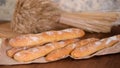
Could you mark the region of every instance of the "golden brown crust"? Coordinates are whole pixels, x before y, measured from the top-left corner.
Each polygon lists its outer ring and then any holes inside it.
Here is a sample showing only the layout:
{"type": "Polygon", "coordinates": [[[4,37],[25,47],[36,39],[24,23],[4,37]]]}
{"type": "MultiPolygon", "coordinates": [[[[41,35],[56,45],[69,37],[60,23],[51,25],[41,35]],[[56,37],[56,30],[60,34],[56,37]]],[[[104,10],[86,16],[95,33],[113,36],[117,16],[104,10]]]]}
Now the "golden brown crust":
{"type": "Polygon", "coordinates": [[[47,61],[52,61],[59,60],[59,59],[67,57],[71,51],[75,48],[77,44],[76,43],[72,43],[74,44],[71,44],[63,48],[59,49],[56,50],[47,55],[46,58],[47,61]]]}
{"type": "Polygon", "coordinates": [[[72,58],[76,58],[80,59],[90,55],[96,52],[105,48],[110,47],[117,43],[118,42],[120,42],[120,35],[118,35],[111,37],[102,39],[100,40],[96,38],[90,38],[82,40],[75,39],[67,40],[56,42],[49,43],[43,46],[38,46],[26,49],[22,48],[13,48],[9,50],[8,51],[7,53],[9,57],[13,57],[16,60],[20,62],[26,62],[34,60],[41,57],[45,57],[46,61],[54,61],[64,58],[68,57],[70,54],[72,58]]]}
{"type": "Polygon", "coordinates": [[[68,54],[72,53],[70,52],[73,51],[73,49],[76,49],[74,48],[79,47],[90,43],[93,42],[97,41],[99,39],[93,38],[88,38],[90,39],[81,40],[78,42],[73,43],[63,48],[62,48],[55,50],[47,55],[46,58],[47,61],[53,61],[61,59],[66,57],[70,55],[68,54]]]}
{"type": "Polygon", "coordinates": [[[24,48],[12,48],[7,51],[7,55],[10,57],[13,57],[15,53],[19,52],[20,51],[28,49],[27,47],[22,47],[24,48]]]}
{"type": "Polygon", "coordinates": [[[69,28],[71,29],[67,29],[59,31],[51,31],[45,32],[38,34],[31,34],[23,35],[10,39],[9,44],[13,47],[27,47],[25,46],[29,47],[37,45],[42,45],[46,43],[51,42],[63,40],[72,39],[82,37],[86,34],[85,33],[83,30],[75,28],[69,28]]]}
{"type": "Polygon", "coordinates": [[[78,41],[79,45],[78,44],[76,48],[80,47],[84,45],[86,45],[92,42],[98,41],[100,39],[96,38],[90,38],[82,40],[79,42],[78,41]]]}
{"type": "Polygon", "coordinates": [[[21,62],[25,62],[33,60],[44,56],[50,52],[56,49],[61,48],[67,45],[77,41],[76,39],[71,39],[73,40],[69,40],[57,42],[49,43],[43,46],[39,46],[31,48],[26,50],[21,50],[23,51],[18,52],[14,55],[14,59],[21,62]]]}
{"type": "Polygon", "coordinates": [[[106,38],[96,42],[94,42],[85,46],[80,47],[76,48],[73,52],[72,50],[71,56],[74,58],[82,58],[90,55],[100,50],[105,48],[110,47],[112,46],[120,40],[120,35],[116,35],[118,36],[109,37],[111,38],[106,38]]]}

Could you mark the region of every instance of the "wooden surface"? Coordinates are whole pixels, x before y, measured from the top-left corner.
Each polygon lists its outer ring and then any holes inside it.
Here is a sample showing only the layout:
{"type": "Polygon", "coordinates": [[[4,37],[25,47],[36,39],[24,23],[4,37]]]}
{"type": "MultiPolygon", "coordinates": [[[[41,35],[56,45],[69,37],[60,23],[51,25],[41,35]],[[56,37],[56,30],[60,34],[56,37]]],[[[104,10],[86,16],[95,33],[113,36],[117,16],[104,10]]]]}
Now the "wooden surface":
{"type": "Polygon", "coordinates": [[[5,37],[9,38],[14,36],[21,35],[13,32],[12,31],[10,28],[10,23],[8,22],[0,22],[0,37],[5,37]]]}
{"type": "MultiPolygon", "coordinates": [[[[0,66],[0,68],[120,68],[120,54],[112,54],[114,55],[99,56],[84,60],[76,60],[69,58],[68,58],[61,60],[45,64],[34,64],[22,65],[6,66],[0,66]]],[[[20,35],[13,32],[10,30],[10,26],[9,23],[1,23],[0,26],[0,37],[8,37],[8,38],[18,35],[20,35]]],[[[104,34],[92,33],[87,33],[87,34],[84,38],[92,37],[96,37],[101,38],[107,37],[115,35],[120,34],[120,26],[116,26],[118,27],[113,27],[111,33],[104,34]]]]}

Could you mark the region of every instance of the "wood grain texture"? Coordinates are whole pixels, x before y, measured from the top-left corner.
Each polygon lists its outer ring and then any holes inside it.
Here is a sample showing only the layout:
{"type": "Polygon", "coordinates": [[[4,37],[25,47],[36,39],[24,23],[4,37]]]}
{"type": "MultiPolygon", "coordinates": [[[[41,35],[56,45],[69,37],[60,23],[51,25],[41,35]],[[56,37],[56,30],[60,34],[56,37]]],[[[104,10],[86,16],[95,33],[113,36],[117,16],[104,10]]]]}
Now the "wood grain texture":
{"type": "Polygon", "coordinates": [[[10,23],[4,22],[5,23],[1,22],[0,25],[0,37],[4,37],[8,38],[13,37],[19,35],[21,35],[13,32],[12,31],[10,28],[10,23]]]}
{"type": "MultiPolygon", "coordinates": [[[[0,66],[0,68],[120,68],[120,61],[119,57],[120,59],[120,54],[112,54],[114,55],[99,56],[84,60],[76,60],[69,58],[68,58],[61,60],[49,63],[43,64],[34,64],[22,65],[6,66],[0,66]]],[[[92,33],[87,33],[87,35],[82,39],[87,38],[93,37],[102,38],[107,37],[115,35],[120,34],[120,26],[116,26],[115,28],[114,26],[111,32],[111,33],[104,34],[92,33]]],[[[17,34],[12,32],[9,27],[9,23],[6,22],[5,24],[0,24],[0,34],[2,34],[1,32],[3,29],[4,34],[7,34],[7,38],[10,33],[10,36],[8,37],[11,37],[14,35],[12,34],[19,35],[17,34]],[[8,33],[5,33],[6,32],[8,31],[8,33]]],[[[1,37],[3,35],[0,36],[1,37]]]]}

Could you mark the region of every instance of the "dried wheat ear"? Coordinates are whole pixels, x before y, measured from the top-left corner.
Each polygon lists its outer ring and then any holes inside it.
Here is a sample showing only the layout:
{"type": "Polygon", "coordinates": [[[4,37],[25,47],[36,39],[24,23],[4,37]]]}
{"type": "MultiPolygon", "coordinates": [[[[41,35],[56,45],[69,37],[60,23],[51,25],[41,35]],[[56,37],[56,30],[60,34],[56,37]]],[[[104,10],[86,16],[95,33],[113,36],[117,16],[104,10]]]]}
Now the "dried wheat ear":
{"type": "Polygon", "coordinates": [[[60,23],[65,24],[76,27],[83,29],[90,32],[95,32],[99,33],[103,32],[101,33],[106,33],[110,32],[112,27],[114,23],[120,19],[120,12],[82,12],[80,13],[66,13],[62,14],[61,18],[60,23]]]}
{"type": "Polygon", "coordinates": [[[57,7],[56,9],[56,4],[55,4],[49,0],[18,0],[18,3],[17,3],[13,18],[12,22],[11,23],[11,27],[13,31],[20,33],[36,33],[44,31],[59,29],[67,28],[70,27],[62,24],[60,24],[58,23],[60,18],[60,11],[57,7]]]}
{"type": "Polygon", "coordinates": [[[118,13],[74,13],[76,14],[72,13],[67,13],[63,12],[58,8],[56,4],[49,0],[18,0],[18,2],[16,8],[11,25],[12,30],[19,33],[37,33],[50,30],[54,30],[68,28],[72,26],[73,27],[77,27],[83,29],[87,31],[94,32],[99,32],[97,33],[101,32],[106,33],[111,31],[111,29],[113,22],[115,22],[119,16],[118,13]]]}

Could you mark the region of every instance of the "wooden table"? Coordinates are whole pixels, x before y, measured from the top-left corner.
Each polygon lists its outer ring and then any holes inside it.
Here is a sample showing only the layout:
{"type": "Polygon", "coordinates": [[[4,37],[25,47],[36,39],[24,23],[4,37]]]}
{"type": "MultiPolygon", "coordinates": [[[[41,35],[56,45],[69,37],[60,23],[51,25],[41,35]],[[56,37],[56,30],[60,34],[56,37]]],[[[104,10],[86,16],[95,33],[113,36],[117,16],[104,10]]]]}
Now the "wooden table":
{"type": "MultiPolygon", "coordinates": [[[[99,56],[84,60],[76,60],[69,58],[68,58],[54,62],[43,64],[33,64],[23,65],[7,66],[0,66],[0,68],[120,68],[120,54],[112,54],[114,55],[99,56]]],[[[92,37],[96,37],[101,38],[108,37],[113,35],[120,34],[120,26],[116,26],[118,27],[113,27],[113,28],[111,32],[112,33],[103,34],[91,33],[87,33],[87,34],[84,38],[92,37]]],[[[14,33],[10,30],[10,26],[9,23],[5,23],[3,24],[4,23],[0,24],[0,38],[1,36],[4,37],[12,37],[14,35],[19,35],[15,33],[14,33]]]]}

